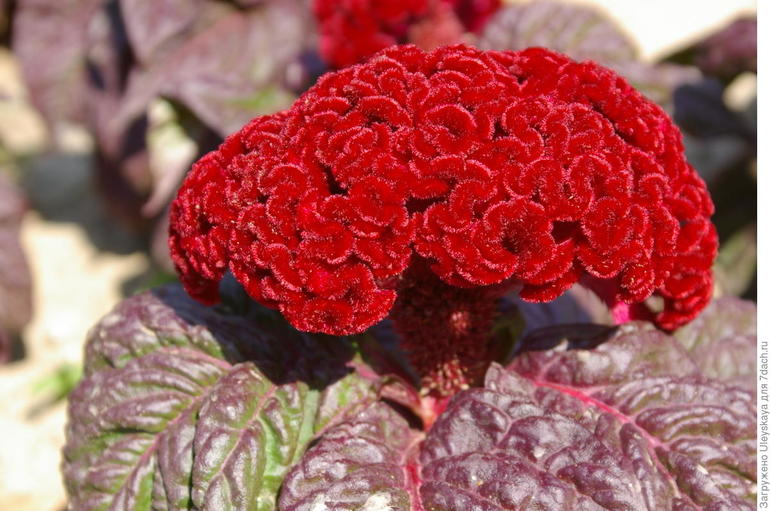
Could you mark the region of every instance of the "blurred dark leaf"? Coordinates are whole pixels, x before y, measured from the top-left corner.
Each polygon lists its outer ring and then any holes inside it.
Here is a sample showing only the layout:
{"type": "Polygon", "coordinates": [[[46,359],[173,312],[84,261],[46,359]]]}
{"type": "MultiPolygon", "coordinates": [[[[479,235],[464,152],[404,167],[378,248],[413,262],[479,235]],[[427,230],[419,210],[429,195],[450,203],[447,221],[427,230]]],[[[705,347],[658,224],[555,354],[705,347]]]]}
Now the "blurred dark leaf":
{"type": "Polygon", "coordinates": [[[670,103],[672,92],[680,85],[697,81],[701,75],[697,69],[674,64],[656,65],[647,64],[638,60],[638,51],[632,40],[618,28],[609,16],[593,7],[549,1],[536,1],[510,5],[500,10],[485,27],[478,44],[481,49],[518,50],[533,46],[542,46],[561,52],[578,61],[592,60],[615,70],[644,94],[657,103],[666,106],[670,103]]]}
{"type": "Polygon", "coordinates": [[[159,214],[169,202],[187,171],[201,152],[211,149],[219,142],[218,137],[205,127],[186,109],[174,107],[173,103],[157,98],[150,104],[148,116],[149,125],[147,129],[146,140],[152,184],[150,196],[142,208],[143,216],[153,217],[159,214]]]}
{"type": "MultiPolygon", "coordinates": [[[[114,218],[107,214],[106,207],[112,205],[100,197],[92,173],[93,158],[89,153],[61,152],[51,151],[24,159],[21,175],[21,183],[31,206],[49,222],[74,222],[82,228],[90,243],[99,250],[122,254],[128,254],[142,249],[143,242],[135,233],[116,223],[114,218]]],[[[119,198],[116,194],[112,199],[113,203],[119,198]]]]}
{"type": "Polygon", "coordinates": [[[756,135],[757,129],[757,99],[756,95],[751,99],[745,109],[743,113],[742,111],[742,116],[746,121],[752,132],[756,135]]]}
{"type": "Polygon", "coordinates": [[[693,65],[698,67],[705,75],[719,79],[722,84],[727,85],[743,72],[757,73],[757,21],[755,15],[737,19],[701,40],[680,49],[665,57],[664,61],[685,65],[693,65]]]}
{"type": "Polygon", "coordinates": [[[85,71],[85,49],[87,37],[87,28],[93,15],[104,0],[18,0],[14,20],[12,48],[19,61],[34,106],[39,109],[50,126],[55,129],[63,122],[82,122],[84,105],[87,99],[84,92],[87,78],[85,71]]]}
{"type": "Polygon", "coordinates": [[[726,84],[743,72],[757,72],[757,17],[747,17],[737,19],[721,30],[708,37],[696,46],[694,62],[705,74],[720,77],[726,84]]]}
{"type": "Polygon", "coordinates": [[[629,61],[618,63],[610,66],[619,74],[628,80],[630,84],[656,103],[670,108],[672,97],[682,87],[700,81],[701,76],[696,68],[689,66],[684,66],[668,63],[652,65],[638,61],[629,61]]]}
{"type": "Polygon", "coordinates": [[[153,229],[150,239],[150,252],[153,262],[161,269],[171,274],[176,275],[173,263],[171,259],[168,244],[168,236],[169,225],[168,212],[166,209],[162,214],[153,229]]]}
{"type": "Polygon", "coordinates": [[[757,248],[756,225],[750,223],[721,244],[715,268],[715,276],[716,284],[723,294],[734,296],[742,296],[756,283],[757,261],[757,248]]]}
{"type": "Polygon", "coordinates": [[[25,200],[20,191],[0,174],[0,363],[12,359],[14,337],[26,324],[30,320],[32,312],[31,279],[29,268],[19,240],[22,217],[25,209],[25,200]]]}
{"type": "Polygon", "coordinates": [[[255,7],[259,5],[272,0],[231,0],[235,4],[245,8],[255,7]]]}
{"type": "Polygon", "coordinates": [[[706,138],[723,135],[734,135],[750,140],[755,138],[756,134],[751,132],[745,120],[726,106],[723,100],[724,89],[720,83],[713,79],[704,79],[700,83],[683,85],[674,92],[674,119],[680,127],[696,137],[706,138]]]}
{"type": "Polygon", "coordinates": [[[200,14],[201,9],[205,7],[206,0],[120,0],[120,8],[127,31],[131,46],[138,60],[142,63],[148,63],[173,38],[189,28],[200,14]]]}
{"type": "Polygon", "coordinates": [[[84,122],[96,141],[94,164],[97,184],[111,213],[136,232],[148,234],[193,160],[217,146],[225,136],[255,116],[284,108],[323,71],[308,50],[313,47],[314,29],[306,0],[252,1],[227,2],[211,0],[23,0],[15,22],[19,30],[15,46],[35,104],[54,128],[64,122],[84,122]],[[152,114],[156,104],[171,104],[173,117],[158,123],[152,114]]]}
{"type": "Polygon", "coordinates": [[[613,63],[635,60],[638,52],[632,41],[607,17],[601,12],[591,7],[550,1],[537,1],[508,5],[497,12],[486,25],[477,44],[481,49],[518,50],[533,46],[540,46],[564,53],[576,60],[595,60],[606,65],[613,63]]]}
{"type": "Polygon", "coordinates": [[[9,45],[12,25],[13,11],[15,8],[15,4],[16,0],[0,0],[0,45],[9,45]]]}
{"type": "MultiPolygon", "coordinates": [[[[232,10],[217,12],[210,23],[191,34],[185,34],[185,42],[145,67],[133,68],[129,78],[127,92],[116,122],[122,124],[144,112],[153,96],[161,95],[179,101],[196,114],[203,122],[223,136],[239,128],[256,115],[279,110],[292,103],[294,96],[280,87],[284,80],[287,66],[294,61],[305,48],[311,33],[308,29],[308,13],[303,12],[300,1],[268,3],[251,10],[232,10]]],[[[205,6],[212,8],[213,2],[207,2],[205,6]]]]}
{"type": "Polygon", "coordinates": [[[610,325],[614,324],[608,308],[595,293],[582,285],[576,284],[564,294],[552,301],[543,303],[526,302],[520,299],[517,294],[509,294],[506,298],[516,307],[523,317],[525,326],[521,335],[525,336],[534,330],[555,325],[583,323],[593,323],[605,325],[610,325]]]}
{"type": "Polygon", "coordinates": [[[747,154],[752,150],[742,138],[731,135],[725,135],[706,138],[700,138],[683,133],[683,137],[685,145],[685,151],[688,162],[695,167],[699,174],[706,182],[714,194],[714,184],[727,170],[744,165],[747,154]]]}
{"type": "MultiPolygon", "coordinates": [[[[755,223],[756,217],[756,181],[755,174],[757,133],[754,121],[755,115],[752,111],[755,105],[749,104],[747,112],[735,112],[727,106],[724,99],[724,90],[722,84],[714,78],[708,78],[697,84],[681,86],[674,94],[674,118],[683,131],[687,158],[707,183],[715,205],[715,214],[713,218],[721,240],[725,242],[755,223]]],[[[746,273],[744,265],[736,268],[738,280],[727,286],[735,289],[746,288],[746,273]]],[[[751,265],[751,255],[735,248],[732,252],[746,254],[738,259],[751,265]]],[[[752,278],[750,274],[748,285],[750,289],[752,278]]]]}

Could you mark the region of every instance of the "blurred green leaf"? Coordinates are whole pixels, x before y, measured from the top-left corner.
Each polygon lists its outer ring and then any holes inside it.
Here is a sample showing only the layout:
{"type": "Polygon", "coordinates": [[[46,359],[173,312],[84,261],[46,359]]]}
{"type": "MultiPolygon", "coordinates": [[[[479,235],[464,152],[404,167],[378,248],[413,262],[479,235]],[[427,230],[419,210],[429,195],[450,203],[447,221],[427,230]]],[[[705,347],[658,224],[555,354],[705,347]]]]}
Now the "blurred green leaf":
{"type": "Polygon", "coordinates": [[[49,404],[55,403],[67,397],[72,390],[76,387],[82,376],[82,370],[81,365],[67,362],[59,365],[52,371],[33,383],[32,392],[37,395],[45,397],[49,404]]]}
{"type": "Polygon", "coordinates": [[[757,243],[756,226],[752,224],[745,227],[733,235],[722,245],[716,262],[715,273],[717,285],[724,295],[741,296],[755,283],[757,267],[757,243]]]}

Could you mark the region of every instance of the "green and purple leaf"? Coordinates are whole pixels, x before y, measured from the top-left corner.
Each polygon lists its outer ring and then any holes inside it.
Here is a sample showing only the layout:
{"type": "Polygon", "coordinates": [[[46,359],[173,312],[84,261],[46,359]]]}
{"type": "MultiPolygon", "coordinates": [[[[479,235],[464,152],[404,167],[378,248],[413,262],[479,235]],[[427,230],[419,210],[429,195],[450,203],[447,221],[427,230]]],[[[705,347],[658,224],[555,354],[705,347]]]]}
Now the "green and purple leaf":
{"type": "Polygon", "coordinates": [[[343,341],[318,339],[300,333],[273,319],[268,311],[254,310],[245,317],[228,312],[228,305],[212,310],[194,303],[179,287],[167,287],[126,300],[92,330],[87,347],[85,377],[71,396],[63,470],[72,508],[82,510],[121,509],[143,510],[158,509],[274,509],[276,494],[286,472],[298,462],[310,440],[376,398],[370,384],[344,366],[351,353],[343,341]]]}

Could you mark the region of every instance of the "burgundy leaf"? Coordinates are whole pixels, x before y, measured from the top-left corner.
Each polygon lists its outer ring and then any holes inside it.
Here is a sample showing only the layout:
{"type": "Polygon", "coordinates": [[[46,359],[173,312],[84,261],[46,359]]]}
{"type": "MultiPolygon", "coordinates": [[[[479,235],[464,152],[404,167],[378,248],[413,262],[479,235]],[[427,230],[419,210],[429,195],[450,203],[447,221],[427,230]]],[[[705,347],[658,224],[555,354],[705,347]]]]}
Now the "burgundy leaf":
{"type": "Polygon", "coordinates": [[[733,382],[746,390],[756,392],[756,352],[757,346],[756,303],[732,297],[723,297],[713,301],[700,316],[687,325],[677,330],[674,334],[690,354],[704,375],[726,381],[733,382]]]}
{"type": "Polygon", "coordinates": [[[228,294],[224,305],[215,309],[199,306],[175,286],[138,295],[123,302],[91,331],[86,351],[85,377],[71,396],[63,469],[71,508],[80,510],[113,509],[274,509],[278,489],[288,469],[298,461],[311,439],[368,406],[375,397],[370,384],[343,366],[350,353],[343,340],[314,338],[294,331],[271,313],[241,300],[236,291],[228,294]]]}
{"type": "Polygon", "coordinates": [[[83,117],[86,79],[86,37],[89,24],[94,12],[104,0],[62,0],[54,2],[47,0],[18,0],[14,17],[12,48],[19,61],[33,103],[41,112],[49,124],[54,126],[64,121],[81,121],[83,117]]]}
{"type": "Polygon", "coordinates": [[[94,172],[97,189],[105,199],[105,206],[112,215],[137,232],[145,231],[149,226],[148,219],[141,216],[139,212],[149,193],[152,185],[149,172],[150,159],[145,137],[148,122],[145,113],[121,126],[114,122],[125,91],[127,74],[135,63],[135,55],[130,45],[126,26],[118,0],[111,0],[95,12],[87,29],[87,59],[88,71],[86,113],[86,125],[95,140],[94,172]]]}
{"type": "Polygon", "coordinates": [[[623,32],[609,16],[594,7],[544,0],[510,5],[498,12],[485,27],[478,44],[480,48],[518,50],[534,46],[542,46],[565,54],[576,60],[593,60],[613,69],[629,81],[634,87],[654,101],[662,105],[669,105],[673,91],[681,85],[695,82],[701,77],[697,68],[673,64],[651,65],[638,60],[638,51],[632,39],[623,32]]]}
{"type": "Polygon", "coordinates": [[[223,136],[237,129],[257,114],[278,110],[289,105],[294,98],[282,88],[287,68],[306,47],[312,32],[308,28],[308,13],[302,12],[302,1],[294,0],[287,2],[273,2],[245,11],[233,9],[223,11],[214,2],[206,2],[205,7],[212,11],[214,19],[168,53],[156,59],[147,68],[135,68],[130,76],[127,93],[116,123],[123,124],[143,112],[153,97],[161,95],[178,100],[194,112],[203,122],[223,136]]]}
{"type": "Polygon", "coordinates": [[[121,12],[124,19],[132,47],[139,61],[148,63],[156,53],[172,38],[190,27],[203,6],[204,0],[120,0],[121,12]]]}
{"type": "Polygon", "coordinates": [[[704,73],[717,76],[729,81],[742,72],[757,72],[757,17],[743,17],[735,20],[726,27],[710,36],[696,46],[695,63],[704,73]]]}
{"type": "Polygon", "coordinates": [[[278,508],[282,511],[367,510],[407,511],[411,509],[421,509],[415,496],[416,470],[416,446],[423,435],[412,430],[404,419],[386,405],[379,403],[372,406],[362,413],[330,430],[307,452],[286,478],[282,487],[278,508]]]}
{"type": "Polygon", "coordinates": [[[563,350],[535,351],[520,355],[508,369],[494,364],[487,374],[484,387],[465,390],[456,395],[417,448],[421,435],[408,429],[406,421],[381,404],[336,426],[323,435],[286,477],[279,502],[279,510],[308,511],[348,509],[402,511],[533,510],[752,510],[756,489],[756,410],[752,393],[702,374],[684,348],[674,339],[647,325],[632,323],[619,328],[613,338],[593,350],[563,350]]]}
{"type": "Polygon", "coordinates": [[[479,47],[483,49],[508,49],[515,50],[535,46],[540,46],[564,53],[576,60],[594,60],[605,65],[635,60],[638,53],[636,46],[630,38],[620,30],[614,22],[600,11],[591,7],[552,1],[537,1],[509,5],[497,12],[486,25],[479,40],[479,47]]]}
{"type": "Polygon", "coordinates": [[[345,364],[353,354],[349,344],[339,339],[300,332],[285,323],[278,313],[254,304],[237,285],[228,282],[223,288],[223,303],[216,307],[206,307],[191,299],[179,285],[170,285],[137,295],[122,302],[91,331],[86,345],[84,366],[86,374],[112,367],[122,367],[127,361],[166,347],[185,346],[234,364],[246,361],[256,364],[262,372],[272,379],[283,382],[299,378],[319,384],[337,379],[348,373],[345,364]]]}
{"type": "Polygon", "coordinates": [[[70,397],[67,443],[64,450],[64,476],[72,508],[86,510],[105,509],[111,506],[120,509],[129,509],[141,502],[153,502],[152,493],[160,493],[160,501],[175,506],[183,505],[190,499],[186,483],[193,463],[192,442],[195,420],[207,389],[227,372],[228,364],[203,353],[184,348],[166,348],[161,351],[130,361],[121,368],[92,373],[84,379],[70,397]],[[154,473],[162,470],[161,486],[153,492],[154,473]]]}

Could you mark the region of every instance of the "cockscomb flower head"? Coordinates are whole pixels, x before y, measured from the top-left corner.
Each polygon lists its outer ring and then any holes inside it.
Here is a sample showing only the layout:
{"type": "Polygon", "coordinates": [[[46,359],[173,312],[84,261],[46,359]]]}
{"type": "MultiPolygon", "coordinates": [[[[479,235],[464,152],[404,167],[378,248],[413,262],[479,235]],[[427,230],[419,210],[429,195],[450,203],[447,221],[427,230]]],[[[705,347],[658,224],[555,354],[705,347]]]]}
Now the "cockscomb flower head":
{"type": "Polygon", "coordinates": [[[579,63],[545,49],[497,52],[452,45],[427,53],[411,45],[386,49],[365,63],[325,75],[286,112],[255,119],[194,166],[171,208],[170,251],[187,291],[205,304],[218,301],[217,283],[229,269],[256,301],[279,310],[297,329],[339,335],[358,333],[392,313],[394,322],[424,379],[423,384],[444,394],[477,378],[485,356],[483,342],[495,312],[494,300],[515,287],[523,299],[536,302],[551,301],[579,281],[595,289],[609,304],[619,321],[647,316],[666,330],[691,320],[710,301],[717,236],[709,218],[714,208],[704,184],[685,159],[680,134],[667,115],[615,73],[592,62],[579,63]],[[426,351],[435,338],[453,339],[441,353],[426,351]],[[650,310],[645,301],[654,295],[662,299],[662,310],[650,310]]]}
{"type": "Polygon", "coordinates": [[[334,68],[342,68],[359,62],[389,46],[413,41],[410,37],[410,29],[425,24],[440,32],[435,38],[420,36],[421,39],[429,40],[450,38],[455,40],[446,42],[457,42],[463,30],[477,31],[500,6],[501,0],[314,0],[313,8],[319,27],[320,39],[319,44],[321,56],[334,68]]]}

